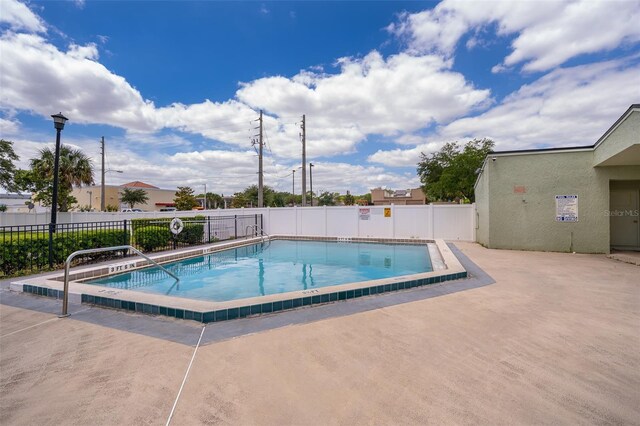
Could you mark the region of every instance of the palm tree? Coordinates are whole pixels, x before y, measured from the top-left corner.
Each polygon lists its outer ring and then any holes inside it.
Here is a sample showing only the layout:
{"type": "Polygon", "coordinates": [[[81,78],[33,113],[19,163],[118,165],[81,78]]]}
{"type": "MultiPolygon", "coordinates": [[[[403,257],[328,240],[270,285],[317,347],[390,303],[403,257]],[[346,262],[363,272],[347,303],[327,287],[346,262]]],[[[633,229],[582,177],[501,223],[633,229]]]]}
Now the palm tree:
{"type": "MultiPolygon", "coordinates": [[[[91,185],[94,183],[93,174],[93,165],[91,159],[79,149],[74,149],[64,145],[60,148],[59,171],[59,193],[60,193],[58,205],[59,211],[63,212],[67,211],[74,199],[70,194],[74,186],[91,185]]],[[[53,180],[54,164],[55,152],[49,148],[40,149],[40,157],[31,159],[30,164],[32,171],[37,178],[50,182],[46,191],[51,188],[53,180]]]]}
{"type": "Polygon", "coordinates": [[[129,205],[132,210],[136,204],[146,204],[149,198],[145,190],[141,189],[124,188],[120,198],[121,202],[129,205]]]}

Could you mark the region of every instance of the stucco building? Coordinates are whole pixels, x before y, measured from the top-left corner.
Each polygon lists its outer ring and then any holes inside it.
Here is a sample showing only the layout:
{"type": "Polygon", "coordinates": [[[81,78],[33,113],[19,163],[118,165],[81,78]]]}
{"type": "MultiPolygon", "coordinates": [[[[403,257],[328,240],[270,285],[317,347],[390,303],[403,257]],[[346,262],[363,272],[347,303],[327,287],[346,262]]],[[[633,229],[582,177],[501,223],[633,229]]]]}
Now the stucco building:
{"type": "MultiPolygon", "coordinates": [[[[105,185],[105,202],[106,206],[113,206],[119,210],[130,206],[120,203],[120,197],[124,188],[139,189],[145,190],[149,199],[146,204],[138,204],[134,207],[147,211],[158,211],[162,208],[175,206],[174,201],[176,190],[163,189],[138,181],[134,181],[119,186],[109,185],[105,185]]],[[[101,203],[101,185],[79,187],[74,189],[72,194],[77,200],[77,205],[81,207],[87,207],[99,212],[101,203]]]]}
{"type": "Polygon", "coordinates": [[[371,190],[371,201],[373,205],[389,205],[393,204],[398,205],[421,205],[426,204],[426,198],[421,188],[410,189],[406,190],[398,190],[394,191],[388,189],[376,188],[371,190]]]}
{"type": "Polygon", "coordinates": [[[490,248],[597,253],[608,253],[613,248],[627,250],[640,250],[640,104],[634,104],[613,124],[595,144],[581,147],[496,152],[487,156],[476,182],[477,241],[490,248]]]}

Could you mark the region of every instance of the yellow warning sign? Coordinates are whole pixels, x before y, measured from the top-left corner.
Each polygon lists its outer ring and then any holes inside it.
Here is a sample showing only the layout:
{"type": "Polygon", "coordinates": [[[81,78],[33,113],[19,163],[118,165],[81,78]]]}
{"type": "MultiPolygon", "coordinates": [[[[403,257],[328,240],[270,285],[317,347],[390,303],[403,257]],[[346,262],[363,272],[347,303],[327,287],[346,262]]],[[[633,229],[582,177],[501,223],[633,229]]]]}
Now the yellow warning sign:
{"type": "Polygon", "coordinates": [[[391,217],[391,208],[384,208],[384,217],[391,217]]]}

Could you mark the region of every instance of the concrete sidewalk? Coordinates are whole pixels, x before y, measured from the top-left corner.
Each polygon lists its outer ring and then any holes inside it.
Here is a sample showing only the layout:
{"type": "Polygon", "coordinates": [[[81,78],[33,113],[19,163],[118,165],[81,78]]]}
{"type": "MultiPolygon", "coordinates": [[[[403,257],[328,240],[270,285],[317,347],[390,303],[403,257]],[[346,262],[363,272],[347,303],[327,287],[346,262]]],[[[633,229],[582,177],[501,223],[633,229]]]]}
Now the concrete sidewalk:
{"type": "MultiPolygon", "coordinates": [[[[463,253],[495,279],[494,284],[348,315],[278,328],[199,346],[194,356],[193,336],[183,342],[157,338],[72,319],[58,319],[54,314],[0,304],[0,424],[166,424],[192,357],[193,363],[175,408],[172,424],[420,424],[482,423],[487,424],[574,424],[578,423],[639,424],[640,414],[640,277],[639,267],[607,259],[604,255],[584,255],[488,250],[474,244],[456,243],[463,253]]],[[[177,323],[187,334],[196,336],[201,329],[196,323],[177,323]]]]}

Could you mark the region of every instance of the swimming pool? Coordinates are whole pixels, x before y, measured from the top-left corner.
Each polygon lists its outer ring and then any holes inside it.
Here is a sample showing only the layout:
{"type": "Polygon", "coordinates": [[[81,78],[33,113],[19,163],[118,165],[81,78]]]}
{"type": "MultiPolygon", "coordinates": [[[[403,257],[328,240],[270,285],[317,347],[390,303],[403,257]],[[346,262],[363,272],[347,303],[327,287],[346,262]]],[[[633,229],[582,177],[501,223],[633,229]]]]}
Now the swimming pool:
{"type": "MultiPolygon", "coordinates": [[[[236,248],[246,250],[247,258],[255,258],[263,248],[261,243],[264,238],[240,239],[154,255],[152,259],[164,265],[174,263],[182,277],[180,286],[159,288],[151,292],[153,285],[164,279],[163,272],[149,268],[149,261],[139,258],[125,258],[113,263],[77,268],[69,274],[69,300],[73,302],[145,314],[165,316],[207,323],[236,319],[395,292],[466,278],[467,272],[446,243],[439,239],[389,239],[383,238],[273,235],[268,238],[273,248],[277,241],[328,242],[324,254],[315,252],[311,258],[305,250],[298,250],[298,258],[292,273],[270,274],[300,282],[299,290],[285,291],[262,295],[258,284],[257,296],[221,301],[176,296],[175,291],[185,291],[185,279],[214,264],[218,258],[218,269],[230,268],[236,261],[236,248]],[[369,270],[389,277],[338,284],[321,286],[317,258],[334,259],[336,263],[327,265],[330,271],[324,274],[334,278],[349,258],[369,270]],[[408,274],[407,265],[415,270],[415,260],[402,251],[408,245],[428,250],[431,270],[408,274]],[[123,275],[124,271],[146,272],[135,281],[107,286],[88,283],[106,278],[123,275]],[[381,252],[374,250],[377,243],[395,252],[395,256],[382,256],[381,252]],[[206,257],[214,252],[218,257],[206,257]]],[[[12,290],[56,298],[63,298],[64,274],[42,275],[11,283],[12,290]]],[[[247,268],[260,277],[259,258],[258,264],[247,268]]],[[[360,279],[363,275],[353,275],[349,278],[360,279]]],[[[271,288],[262,281],[264,290],[271,288]]],[[[256,280],[252,291],[256,294],[256,280]]],[[[273,256],[267,248],[266,254],[273,256]]]]}
{"type": "Polygon", "coordinates": [[[269,242],[240,247],[174,262],[163,265],[181,278],[178,283],[157,268],[148,268],[88,281],[86,283],[110,288],[201,300],[220,302],[314,289],[357,282],[369,281],[428,272],[433,270],[427,245],[331,242],[327,241],[309,241],[276,240],[269,242]]]}

